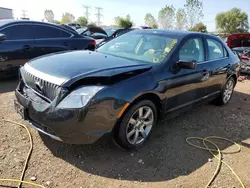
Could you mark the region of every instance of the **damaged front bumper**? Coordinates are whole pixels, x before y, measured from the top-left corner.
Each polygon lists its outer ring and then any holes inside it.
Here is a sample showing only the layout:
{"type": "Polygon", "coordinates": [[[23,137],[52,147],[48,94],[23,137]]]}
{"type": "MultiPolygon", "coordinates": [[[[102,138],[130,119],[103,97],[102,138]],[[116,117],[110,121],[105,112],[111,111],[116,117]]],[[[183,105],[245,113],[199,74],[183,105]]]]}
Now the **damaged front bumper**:
{"type": "Polygon", "coordinates": [[[74,144],[91,144],[97,141],[104,135],[112,131],[117,119],[116,113],[114,113],[112,101],[102,101],[101,103],[89,105],[83,108],[79,109],[60,109],[56,107],[54,103],[50,103],[44,100],[40,97],[31,89],[26,89],[26,94],[18,87],[15,92],[17,101],[16,103],[20,104],[19,111],[23,111],[23,118],[28,121],[36,130],[44,134],[49,136],[54,139],[67,143],[74,144]]]}

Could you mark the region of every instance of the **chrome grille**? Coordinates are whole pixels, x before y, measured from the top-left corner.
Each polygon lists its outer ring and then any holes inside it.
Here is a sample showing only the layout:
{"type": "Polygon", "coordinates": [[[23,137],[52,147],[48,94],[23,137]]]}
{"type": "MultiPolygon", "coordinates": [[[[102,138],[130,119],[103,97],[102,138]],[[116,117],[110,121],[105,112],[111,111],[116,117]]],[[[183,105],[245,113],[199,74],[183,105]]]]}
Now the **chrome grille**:
{"type": "Polygon", "coordinates": [[[53,84],[44,80],[33,75],[23,68],[21,70],[21,76],[23,80],[26,85],[34,90],[43,96],[47,98],[52,101],[59,95],[61,88],[60,86],[53,84]],[[37,86],[39,85],[40,87],[37,86]]]}

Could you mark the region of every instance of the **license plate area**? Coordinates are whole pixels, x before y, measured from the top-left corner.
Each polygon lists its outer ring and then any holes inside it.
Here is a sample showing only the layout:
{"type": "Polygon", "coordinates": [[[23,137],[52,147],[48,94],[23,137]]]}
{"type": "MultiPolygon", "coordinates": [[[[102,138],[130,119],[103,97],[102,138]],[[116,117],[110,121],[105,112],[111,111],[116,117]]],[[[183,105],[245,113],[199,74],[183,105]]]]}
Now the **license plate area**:
{"type": "Polygon", "coordinates": [[[14,100],[14,107],[16,112],[19,113],[24,120],[27,120],[27,109],[21,105],[18,101],[14,100]]]}

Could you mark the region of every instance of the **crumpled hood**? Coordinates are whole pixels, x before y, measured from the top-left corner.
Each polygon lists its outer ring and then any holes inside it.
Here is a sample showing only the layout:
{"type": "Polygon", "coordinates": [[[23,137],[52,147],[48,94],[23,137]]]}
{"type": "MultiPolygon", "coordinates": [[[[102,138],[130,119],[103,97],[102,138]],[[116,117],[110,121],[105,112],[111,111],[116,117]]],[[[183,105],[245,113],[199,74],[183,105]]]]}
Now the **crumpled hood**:
{"type": "Polygon", "coordinates": [[[90,77],[98,75],[100,77],[107,77],[126,72],[134,70],[149,69],[153,65],[140,62],[117,57],[97,52],[87,51],[71,51],[69,52],[61,52],[53,54],[43,56],[32,60],[25,64],[24,68],[29,72],[34,75],[49,82],[59,85],[68,82],[72,83],[73,82],[86,77],[90,77]]]}

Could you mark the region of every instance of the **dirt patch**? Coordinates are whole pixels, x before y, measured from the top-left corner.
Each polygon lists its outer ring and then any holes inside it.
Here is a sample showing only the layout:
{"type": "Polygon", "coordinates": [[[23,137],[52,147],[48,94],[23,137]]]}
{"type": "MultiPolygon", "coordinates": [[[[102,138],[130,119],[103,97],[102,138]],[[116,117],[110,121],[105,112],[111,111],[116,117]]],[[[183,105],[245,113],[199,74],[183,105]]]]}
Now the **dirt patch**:
{"type": "MultiPolygon", "coordinates": [[[[208,159],[212,157],[208,152],[199,150],[188,145],[185,141],[186,137],[191,136],[199,136],[203,137],[213,135],[226,137],[236,141],[242,145],[242,149],[241,153],[230,155],[225,155],[224,160],[232,166],[247,187],[250,187],[250,165],[249,161],[250,155],[250,81],[246,80],[237,84],[234,95],[231,101],[227,106],[219,107],[209,104],[201,106],[191,111],[182,114],[177,117],[170,120],[162,120],[154,130],[152,137],[145,147],[136,152],[128,152],[119,148],[114,144],[109,136],[105,137],[99,142],[93,145],[86,146],[82,145],[72,145],[60,143],[45,136],[40,137],[38,133],[30,128],[34,141],[34,150],[24,179],[29,180],[33,175],[37,178],[36,182],[45,185],[48,180],[51,187],[75,188],[100,187],[130,187],[128,188],[147,187],[157,188],[166,187],[204,187],[212,175],[216,167],[216,159],[208,163],[208,159]]],[[[29,146],[28,139],[25,131],[18,127],[8,123],[4,124],[0,121],[0,178],[19,178],[29,146]]],[[[0,118],[2,117],[26,124],[14,111],[13,106],[14,92],[17,82],[15,80],[7,82],[0,82],[0,118]]],[[[228,168],[223,166],[221,171],[218,177],[213,184],[213,187],[241,187],[228,168]]],[[[227,150],[234,149],[232,145],[222,144],[222,147],[227,150]]]]}

